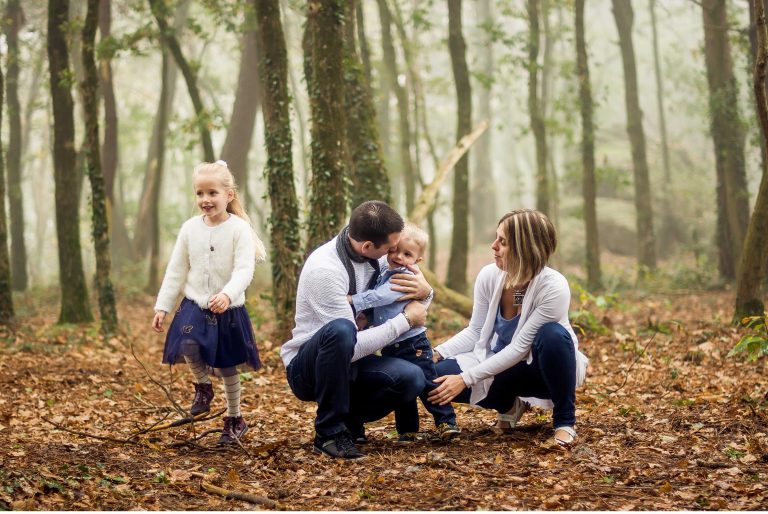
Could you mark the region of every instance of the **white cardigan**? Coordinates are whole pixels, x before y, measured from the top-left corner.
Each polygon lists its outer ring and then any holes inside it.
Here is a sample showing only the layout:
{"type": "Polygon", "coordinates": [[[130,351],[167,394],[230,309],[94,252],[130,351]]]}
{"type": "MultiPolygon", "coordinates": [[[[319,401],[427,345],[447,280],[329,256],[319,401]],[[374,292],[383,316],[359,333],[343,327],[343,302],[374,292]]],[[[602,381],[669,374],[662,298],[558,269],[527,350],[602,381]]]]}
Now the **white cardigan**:
{"type": "Polygon", "coordinates": [[[265,253],[264,246],[248,222],[232,213],[227,220],[213,227],[206,225],[202,216],[196,216],[186,221],[181,227],[156,301],[155,310],[169,312],[173,309],[180,292],[203,308],[207,308],[210,297],[219,293],[225,293],[231,301],[230,308],[245,305],[245,291],[252,279],[256,262],[264,261],[265,253]]]}
{"type": "MultiPolygon", "coordinates": [[[[494,324],[507,274],[491,263],[481,270],[476,280],[474,290],[473,312],[468,326],[449,340],[435,348],[444,358],[455,358],[462,370],[461,376],[467,386],[471,388],[471,404],[475,404],[486,397],[495,375],[510,368],[525,359],[528,363],[532,362],[531,348],[539,328],[548,322],[557,322],[566,329],[571,336],[576,350],[576,369],[577,387],[584,381],[588,359],[578,349],[578,340],[568,320],[568,312],[570,301],[570,289],[565,276],[546,266],[531,282],[524,297],[518,327],[510,343],[496,355],[492,351],[498,337],[494,331],[494,324]]],[[[534,398],[523,398],[531,404],[547,408],[553,407],[550,400],[534,398]]]]}

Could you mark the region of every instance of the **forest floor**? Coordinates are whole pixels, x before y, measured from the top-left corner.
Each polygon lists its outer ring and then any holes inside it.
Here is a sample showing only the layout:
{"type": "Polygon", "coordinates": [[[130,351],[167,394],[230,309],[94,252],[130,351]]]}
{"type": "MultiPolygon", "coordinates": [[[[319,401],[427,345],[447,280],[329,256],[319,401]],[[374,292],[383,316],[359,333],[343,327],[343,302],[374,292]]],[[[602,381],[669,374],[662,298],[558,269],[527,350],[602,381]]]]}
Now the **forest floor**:
{"type": "MultiPolygon", "coordinates": [[[[609,329],[581,337],[581,349],[591,358],[586,384],[577,393],[578,446],[566,453],[551,446],[551,414],[540,410],[526,413],[519,428],[505,435],[494,432],[495,413],[457,406],[462,435],[450,445],[427,441],[408,445],[393,442],[393,416],[368,426],[367,459],[357,462],[332,461],[311,451],[314,404],[297,401],[287,386],[275,341],[259,340],[265,369],[244,375],[243,412],[251,428],[241,447],[217,449],[215,432],[190,445],[190,439],[220,425],[218,419],[142,434],[130,439],[132,432],[150,427],[169,415],[175,418],[169,399],[155,382],[169,383],[169,368],[160,365],[163,337],[149,331],[152,298],[139,294],[123,295],[119,307],[126,334],[105,345],[92,326],[56,326],[57,300],[51,292],[47,298],[21,299],[18,330],[0,339],[0,509],[49,510],[241,510],[272,508],[311,510],[519,510],[650,510],[768,510],[768,376],[765,358],[753,363],[726,355],[740,338],[740,330],[729,326],[732,293],[703,293],[620,297],[620,303],[600,310],[592,303],[591,318],[609,329]],[[211,486],[251,494],[250,502],[218,495],[211,486]]],[[[434,342],[444,340],[466,322],[449,312],[432,309],[430,334],[434,342]]],[[[183,367],[174,368],[173,398],[186,407],[193,389],[183,367]]],[[[267,301],[258,298],[251,309],[259,333],[268,333],[272,323],[267,301]]],[[[434,429],[422,408],[422,430],[434,429]]],[[[216,412],[225,406],[217,383],[216,412]]],[[[576,306],[576,314],[586,315],[586,307],[576,306]]]]}

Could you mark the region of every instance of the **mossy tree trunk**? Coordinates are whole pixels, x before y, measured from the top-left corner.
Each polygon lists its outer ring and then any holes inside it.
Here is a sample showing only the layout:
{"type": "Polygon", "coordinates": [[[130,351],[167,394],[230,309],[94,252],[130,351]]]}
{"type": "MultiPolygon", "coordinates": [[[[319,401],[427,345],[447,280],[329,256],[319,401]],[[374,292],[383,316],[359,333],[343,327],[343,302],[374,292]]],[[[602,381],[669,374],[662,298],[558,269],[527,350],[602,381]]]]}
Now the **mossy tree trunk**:
{"type": "Polygon", "coordinates": [[[7,159],[8,179],[8,193],[11,239],[11,276],[13,290],[24,291],[28,287],[27,254],[24,236],[24,204],[21,184],[22,180],[21,169],[22,145],[21,110],[18,91],[20,65],[19,60],[19,32],[24,16],[19,0],[9,0],[6,7],[4,26],[7,46],[7,69],[6,96],[9,132],[7,159]]]}
{"type": "Polygon", "coordinates": [[[593,291],[601,288],[601,268],[596,206],[596,190],[594,142],[593,107],[585,33],[584,14],[585,0],[575,0],[575,28],[580,107],[582,126],[582,139],[581,143],[582,159],[582,185],[584,208],[584,215],[586,239],[585,243],[586,255],[587,281],[588,288],[593,291]]]}
{"type": "Polygon", "coordinates": [[[93,320],[90,309],[81,253],[79,221],[79,195],[72,193],[78,191],[78,179],[75,167],[74,119],[67,39],[64,31],[68,20],[68,0],[48,0],[48,38],[47,43],[50,77],[50,86],[54,124],[53,150],[56,214],[61,300],[59,323],[72,323],[89,322],[93,320]]]}
{"type": "Polygon", "coordinates": [[[96,67],[95,48],[95,37],[98,21],[99,0],[88,0],[86,16],[82,31],[82,59],[84,71],[84,77],[81,87],[86,136],[85,147],[87,172],[91,186],[92,228],[96,260],[96,285],[98,292],[102,334],[108,335],[114,333],[117,327],[117,315],[113,285],[110,276],[111,265],[109,231],[104,178],[101,166],[98,116],[99,118],[99,75],[96,67]]]}
{"type": "Polygon", "coordinates": [[[307,253],[334,236],[342,227],[346,219],[347,195],[347,165],[346,130],[344,106],[343,51],[344,2],[340,0],[310,0],[308,4],[305,40],[311,51],[311,58],[306,70],[312,120],[311,127],[311,150],[312,172],[310,210],[308,225],[307,253]]]}
{"type": "Polygon", "coordinates": [[[633,14],[631,0],[612,0],[614,17],[616,22],[624,72],[625,99],[627,118],[627,131],[631,146],[635,195],[637,242],[639,271],[638,278],[642,279],[648,271],[656,269],[656,256],[653,220],[652,197],[646,151],[645,135],[642,123],[642,111],[640,107],[636,65],[632,34],[633,14]]]}
{"type": "Polygon", "coordinates": [[[183,54],[174,30],[168,24],[167,20],[168,14],[164,0],[148,0],[153,15],[157,22],[161,38],[173,57],[176,64],[181,71],[186,83],[190,98],[196,114],[196,122],[200,134],[204,160],[211,163],[215,159],[209,126],[210,115],[204,107],[197,81],[196,73],[183,54]]]}
{"type": "Polygon", "coordinates": [[[725,278],[731,280],[735,278],[749,218],[749,202],[746,180],[745,149],[745,131],[738,107],[738,89],[733,67],[728,30],[726,0],[702,0],[702,9],[705,41],[704,46],[709,92],[710,129],[715,149],[717,180],[717,203],[718,211],[717,234],[720,273],[725,278]]]}
{"type": "MultiPolygon", "coordinates": [[[[761,315],[766,311],[763,299],[763,286],[768,258],[768,168],[766,164],[768,157],[764,152],[762,161],[763,167],[761,180],[753,212],[749,222],[738,272],[737,288],[734,319],[737,323],[743,316],[761,315]]],[[[760,136],[765,141],[768,137],[768,93],[766,85],[766,69],[768,65],[768,29],[766,19],[766,8],[764,0],[750,0],[751,4],[750,14],[752,15],[756,33],[756,52],[754,66],[753,84],[755,93],[756,107],[760,124],[760,136]]],[[[765,153],[766,145],[761,146],[765,153]]]]}
{"type": "Polygon", "coordinates": [[[540,69],[538,61],[540,42],[540,28],[539,24],[540,12],[540,0],[527,0],[527,10],[529,25],[528,52],[528,60],[527,64],[529,77],[528,84],[528,107],[531,130],[534,136],[536,148],[536,208],[549,216],[550,213],[549,177],[547,171],[547,150],[546,131],[539,93],[539,83],[540,69]]]}
{"type": "Polygon", "coordinates": [[[347,116],[347,138],[352,167],[352,189],[350,193],[350,207],[353,208],[366,200],[380,200],[391,203],[391,194],[388,174],[384,162],[380,144],[375,110],[370,88],[356,46],[355,22],[356,0],[346,0],[346,7],[344,33],[344,69],[345,91],[345,108],[347,116]]]}
{"type": "MultiPolygon", "coordinates": [[[[11,264],[8,249],[8,235],[5,204],[5,166],[3,156],[2,148],[0,145],[0,324],[7,324],[13,321],[14,315],[11,278],[11,264]]],[[[2,69],[0,67],[0,107],[3,103],[4,79],[2,69]]],[[[0,129],[2,126],[2,109],[0,109],[0,129]]]]}
{"type": "MultiPolygon", "coordinates": [[[[447,286],[462,293],[466,293],[467,285],[466,277],[468,258],[469,190],[469,157],[466,153],[457,163],[454,174],[453,201],[453,225],[451,245],[451,254],[448,267],[447,286]]],[[[462,0],[448,0],[449,35],[448,40],[458,105],[457,114],[457,140],[472,131],[472,102],[468,68],[466,60],[466,46],[462,31],[462,0]]]]}
{"type": "Polygon", "coordinates": [[[301,260],[301,246],[298,215],[299,209],[294,182],[288,87],[287,52],[280,15],[279,0],[253,0],[256,15],[258,42],[262,54],[257,63],[263,94],[263,109],[265,137],[267,152],[267,162],[265,170],[271,207],[270,222],[273,303],[277,321],[276,337],[282,342],[289,337],[293,322],[295,303],[295,294],[301,260]]]}

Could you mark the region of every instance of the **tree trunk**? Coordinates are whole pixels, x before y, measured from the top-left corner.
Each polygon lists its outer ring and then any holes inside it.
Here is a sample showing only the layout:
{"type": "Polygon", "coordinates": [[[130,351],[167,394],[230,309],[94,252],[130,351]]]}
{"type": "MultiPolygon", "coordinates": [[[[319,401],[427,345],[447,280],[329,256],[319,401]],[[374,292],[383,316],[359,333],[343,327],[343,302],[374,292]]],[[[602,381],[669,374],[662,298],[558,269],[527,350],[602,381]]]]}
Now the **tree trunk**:
{"type": "Polygon", "coordinates": [[[381,151],[375,112],[369,84],[366,79],[357,51],[355,41],[355,0],[348,0],[346,4],[344,54],[345,108],[347,115],[347,138],[353,171],[351,175],[353,180],[352,190],[350,196],[350,207],[353,208],[366,200],[380,200],[391,203],[389,179],[381,151]]]}
{"type": "Polygon", "coordinates": [[[7,106],[9,130],[9,135],[7,159],[8,175],[8,191],[11,239],[11,265],[10,269],[13,289],[19,291],[25,291],[28,285],[26,247],[24,237],[24,215],[21,168],[22,146],[21,109],[18,94],[19,68],[19,54],[18,35],[24,16],[19,0],[9,0],[6,9],[5,33],[7,44],[7,106]]]}
{"type": "Polygon", "coordinates": [[[294,183],[288,87],[287,52],[282,26],[278,0],[253,0],[258,28],[258,44],[262,54],[258,62],[259,76],[263,93],[263,111],[265,138],[267,149],[267,162],[265,170],[268,186],[271,209],[270,218],[270,232],[272,271],[272,297],[277,323],[276,336],[279,342],[289,338],[294,319],[295,295],[301,259],[301,246],[298,214],[299,208],[294,183]]]}
{"type": "MultiPolygon", "coordinates": [[[[749,8],[749,14],[750,24],[748,32],[750,48],[748,63],[748,69],[752,73],[754,73],[758,49],[757,48],[757,28],[755,23],[756,19],[754,12],[754,2],[748,0],[749,8]]],[[[758,137],[761,156],[761,160],[765,161],[765,157],[768,152],[766,147],[767,143],[763,137],[758,137]]],[[[768,0],[763,0],[764,9],[768,10],[768,0]]],[[[755,116],[758,117],[759,115],[757,111],[757,104],[756,100],[754,105],[755,111],[755,116]]],[[[761,166],[766,167],[768,163],[762,162],[761,166]]]]}
{"type": "MultiPolygon", "coordinates": [[[[469,193],[468,189],[469,177],[468,155],[466,153],[457,163],[454,177],[453,200],[453,225],[451,245],[451,254],[448,267],[447,286],[464,294],[467,288],[466,274],[468,258],[469,193]]],[[[471,88],[469,78],[469,72],[466,61],[466,47],[462,31],[462,0],[448,0],[449,35],[448,40],[458,104],[457,121],[457,140],[471,131],[472,113],[471,88]]]]}
{"type": "MultiPolygon", "coordinates": [[[[754,209],[747,230],[738,273],[734,320],[738,322],[744,316],[763,315],[765,311],[762,288],[765,277],[768,258],[768,168],[766,164],[768,158],[763,145],[762,176],[754,209]]],[[[768,58],[768,29],[766,21],[766,7],[763,0],[750,0],[751,6],[750,12],[755,27],[756,49],[753,83],[755,93],[756,107],[760,124],[760,135],[764,142],[768,137],[768,93],[766,85],[766,70],[768,58]]]]}
{"type": "MultiPolygon", "coordinates": [[[[112,257],[117,261],[121,260],[131,262],[135,257],[125,221],[122,204],[116,200],[114,193],[114,185],[118,170],[119,155],[118,134],[118,118],[111,63],[111,56],[101,58],[99,62],[100,80],[100,88],[104,101],[104,138],[101,150],[102,161],[101,165],[105,184],[105,191],[107,199],[112,257]]],[[[102,42],[111,36],[111,0],[100,0],[99,13],[99,30],[102,42]]]]}
{"type": "Polygon", "coordinates": [[[637,241],[639,272],[638,277],[642,279],[647,271],[656,269],[656,258],[651,189],[647,161],[645,137],[642,122],[642,112],[640,107],[635,58],[632,36],[633,12],[630,0],[612,0],[614,15],[617,27],[624,71],[626,109],[627,113],[627,130],[631,145],[634,175],[637,241]]]}
{"type": "Polygon", "coordinates": [[[308,45],[312,49],[309,75],[307,79],[312,117],[312,194],[308,227],[307,253],[335,235],[343,226],[346,216],[346,178],[347,151],[345,139],[344,88],[343,69],[343,30],[344,10],[343,5],[335,0],[310,0],[308,4],[308,16],[305,29],[308,45]]]}
{"type": "Polygon", "coordinates": [[[89,305],[80,245],[79,214],[79,195],[72,193],[78,190],[77,185],[78,180],[75,167],[73,101],[71,93],[68,48],[64,30],[68,21],[68,0],[48,0],[48,39],[47,44],[50,75],[50,87],[54,119],[54,139],[53,146],[56,214],[61,300],[59,323],[72,323],[89,322],[93,320],[89,305]]]}
{"type": "MultiPolygon", "coordinates": [[[[11,263],[8,251],[8,236],[5,205],[5,167],[2,152],[2,148],[0,144],[0,324],[6,325],[13,321],[14,315],[11,278],[11,263]]],[[[4,78],[1,66],[0,69],[0,107],[3,102],[4,78]]],[[[2,109],[0,109],[0,130],[2,126],[2,109]]]]}
{"type": "Polygon", "coordinates": [[[82,31],[82,59],[84,71],[84,79],[81,85],[86,136],[85,140],[86,164],[91,187],[92,227],[96,260],[96,286],[98,291],[102,334],[111,335],[117,327],[117,314],[113,287],[110,276],[111,263],[105,182],[101,167],[101,163],[98,118],[99,114],[99,76],[96,65],[95,52],[95,37],[98,21],[99,0],[88,0],[86,16],[82,31]]]}
{"type": "Polygon", "coordinates": [[[601,279],[600,252],[596,208],[596,190],[594,144],[593,105],[584,27],[584,10],[585,0],[575,0],[575,25],[577,66],[579,82],[579,93],[582,128],[582,166],[583,170],[582,181],[586,240],[585,244],[586,250],[587,285],[591,292],[602,288],[601,279]]]}
{"type": "MultiPolygon", "coordinates": [[[[539,108],[543,122],[545,135],[545,168],[547,172],[549,216],[555,227],[559,227],[560,221],[560,206],[558,180],[558,175],[555,162],[555,133],[547,131],[547,121],[552,115],[552,93],[556,77],[553,51],[558,42],[562,27],[557,28],[561,30],[552,31],[550,19],[550,14],[552,7],[550,0],[541,0],[541,12],[540,16],[543,23],[543,51],[539,108]]],[[[559,268],[561,264],[561,254],[558,252],[553,255],[552,260],[559,268]]]]}
{"type": "Polygon", "coordinates": [[[241,42],[242,49],[237,88],[229,126],[223,147],[221,157],[227,163],[235,178],[236,183],[241,188],[246,206],[251,202],[247,193],[248,161],[248,156],[253,138],[256,117],[262,92],[256,64],[260,49],[257,44],[257,31],[253,21],[248,20],[241,42]]]}
{"type": "Polygon", "coordinates": [[[211,136],[208,126],[210,121],[210,115],[204,107],[198,86],[196,74],[184,56],[173,29],[168,26],[167,19],[167,8],[162,0],[148,0],[153,15],[157,22],[162,40],[170,52],[184,77],[193,106],[197,117],[196,121],[200,134],[203,151],[203,157],[205,161],[211,162],[215,160],[211,136]]]}
{"type": "Polygon", "coordinates": [[[392,16],[386,0],[378,0],[381,25],[383,59],[388,89],[394,91],[397,100],[399,135],[399,158],[405,190],[405,199],[406,211],[410,211],[413,207],[416,196],[416,180],[411,152],[411,130],[409,116],[409,104],[408,91],[398,80],[398,70],[396,53],[391,32],[392,16]]]}
{"type": "MultiPolygon", "coordinates": [[[[476,143],[475,162],[473,178],[475,184],[472,190],[471,203],[473,207],[471,211],[473,225],[472,238],[476,245],[486,243],[499,216],[497,210],[491,146],[491,131],[476,143]]],[[[478,4],[478,23],[485,28],[482,34],[485,50],[479,54],[479,67],[483,78],[478,97],[478,121],[486,120],[492,124],[492,112],[491,101],[494,82],[494,68],[493,37],[488,32],[493,25],[494,19],[493,9],[491,0],[481,0],[478,4]]]]}
{"type": "Polygon", "coordinates": [[[528,71],[529,75],[528,88],[528,106],[531,129],[534,136],[536,147],[536,205],[538,210],[546,214],[550,214],[549,195],[549,183],[546,164],[547,160],[547,154],[546,131],[539,98],[539,87],[538,83],[539,73],[538,57],[540,40],[539,17],[539,0],[527,0],[527,9],[529,21],[528,58],[528,71]]]}
{"type": "MultiPolygon", "coordinates": [[[[136,254],[143,257],[151,250],[153,237],[152,231],[143,228],[156,226],[157,221],[152,218],[152,213],[156,211],[152,199],[157,198],[159,187],[159,177],[157,176],[161,138],[164,145],[165,135],[168,129],[167,123],[168,113],[172,107],[175,95],[175,87],[178,68],[170,61],[165,68],[167,76],[163,75],[162,80],[166,87],[165,103],[158,106],[148,151],[141,197],[140,197],[133,243],[136,254]]],[[[178,6],[175,15],[173,25],[176,35],[180,32],[186,22],[191,0],[184,0],[178,6]]],[[[152,294],[158,292],[153,289],[152,294]]],[[[163,53],[168,52],[164,48],[163,53]]]]}
{"type": "Polygon", "coordinates": [[[702,8],[705,40],[704,48],[710,97],[709,104],[711,123],[710,127],[715,151],[717,177],[718,219],[717,234],[720,272],[723,277],[730,280],[735,279],[749,217],[749,205],[745,165],[745,132],[738,108],[738,89],[733,67],[728,31],[728,24],[725,0],[702,0],[702,8]]]}
{"type": "Polygon", "coordinates": [[[354,2],[355,10],[357,37],[360,48],[360,55],[365,77],[365,81],[371,88],[372,84],[372,71],[370,53],[365,28],[365,23],[363,5],[361,1],[354,2]]]}

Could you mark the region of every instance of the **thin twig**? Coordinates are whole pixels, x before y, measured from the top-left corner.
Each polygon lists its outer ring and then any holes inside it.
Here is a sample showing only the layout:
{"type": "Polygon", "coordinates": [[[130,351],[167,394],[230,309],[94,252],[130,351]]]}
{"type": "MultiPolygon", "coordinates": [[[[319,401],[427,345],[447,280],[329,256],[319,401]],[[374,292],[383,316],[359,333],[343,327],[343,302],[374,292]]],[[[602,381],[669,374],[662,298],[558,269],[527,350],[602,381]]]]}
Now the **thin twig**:
{"type": "Polygon", "coordinates": [[[163,390],[166,396],[178,413],[182,415],[186,413],[184,409],[175,401],[169,389],[164,385],[155,379],[149,371],[145,364],[138,358],[136,354],[134,348],[132,340],[130,344],[130,349],[132,354],[134,358],[141,366],[145,372],[147,376],[152,382],[163,390]]]}
{"type": "Polygon", "coordinates": [[[174,447],[183,446],[190,443],[194,443],[199,440],[210,434],[215,433],[220,433],[222,429],[209,429],[196,436],[191,439],[186,440],[173,443],[167,446],[170,447],[174,447]]]}
{"type": "Polygon", "coordinates": [[[112,442],[120,444],[138,444],[132,437],[127,439],[119,439],[106,436],[100,436],[86,433],[71,429],[50,420],[45,417],[41,417],[42,420],[54,426],[60,430],[87,438],[91,438],[99,440],[112,442]]]}
{"type": "Polygon", "coordinates": [[[194,417],[186,417],[169,422],[164,423],[161,425],[157,424],[141,433],[154,432],[177,427],[192,423],[204,422],[208,420],[217,418],[227,410],[223,409],[213,414],[207,413],[201,413],[194,417]]]}
{"type": "Polygon", "coordinates": [[[612,394],[617,392],[625,386],[627,382],[628,378],[630,372],[633,367],[642,356],[646,354],[646,350],[651,343],[659,332],[655,330],[651,337],[643,348],[641,353],[639,353],[630,365],[628,369],[626,370],[622,384],[615,389],[606,391],[606,394],[612,394]]]}

